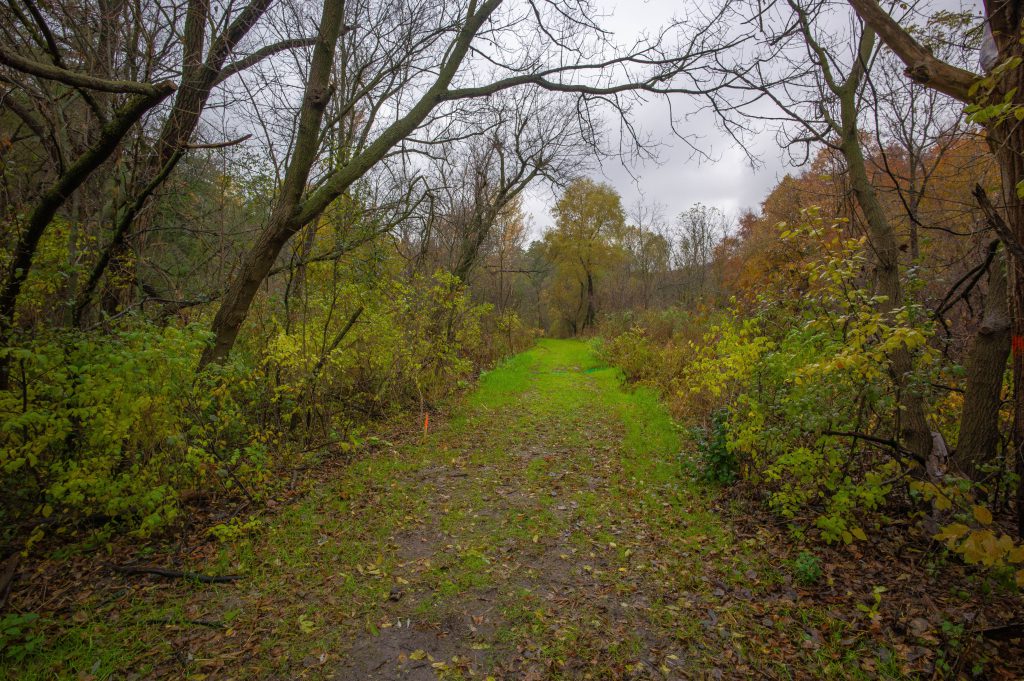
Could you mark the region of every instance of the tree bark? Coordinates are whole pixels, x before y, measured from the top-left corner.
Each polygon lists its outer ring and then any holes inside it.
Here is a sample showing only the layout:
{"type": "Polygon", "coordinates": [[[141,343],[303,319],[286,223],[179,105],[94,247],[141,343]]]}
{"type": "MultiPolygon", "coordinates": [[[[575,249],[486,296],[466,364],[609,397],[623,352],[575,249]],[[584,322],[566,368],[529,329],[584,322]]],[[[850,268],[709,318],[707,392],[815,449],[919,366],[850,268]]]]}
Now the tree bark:
{"type": "Polygon", "coordinates": [[[965,363],[967,383],[961,415],[959,439],[952,464],[968,478],[977,478],[979,466],[993,460],[999,440],[998,421],[1004,375],[1009,354],[1011,325],[1007,297],[1007,279],[1004,263],[997,259],[992,265],[983,318],[965,363]]]}

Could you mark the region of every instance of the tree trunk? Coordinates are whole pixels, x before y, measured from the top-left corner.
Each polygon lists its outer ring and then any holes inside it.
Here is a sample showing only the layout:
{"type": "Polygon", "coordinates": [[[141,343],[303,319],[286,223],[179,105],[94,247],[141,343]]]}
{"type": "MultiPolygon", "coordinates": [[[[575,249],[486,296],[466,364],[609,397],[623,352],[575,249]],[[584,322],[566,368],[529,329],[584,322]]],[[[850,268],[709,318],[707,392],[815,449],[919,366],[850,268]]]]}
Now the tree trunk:
{"type": "MultiPolygon", "coordinates": [[[[240,11],[231,23],[211,45],[204,62],[203,53],[210,8],[210,0],[191,0],[187,5],[182,48],[182,76],[171,110],[157,136],[155,147],[139,174],[139,181],[127,191],[135,197],[115,211],[113,235],[94,266],[85,289],[79,294],[75,304],[74,319],[79,326],[101,279],[110,265],[126,259],[129,254],[129,237],[138,217],[150,198],[169,176],[180,160],[199,122],[213,88],[226,77],[225,61],[270,6],[272,0],[255,0],[240,11]]],[[[119,302],[118,292],[114,290],[104,301],[105,310],[119,302]]],[[[303,40],[281,42],[295,47],[303,40]]],[[[134,280],[134,270],[124,279],[134,280]]]]}
{"type": "MultiPolygon", "coordinates": [[[[851,78],[840,97],[842,133],[841,151],[846,162],[852,188],[868,228],[870,246],[877,260],[877,278],[878,292],[886,299],[878,305],[881,312],[889,313],[903,306],[904,301],[899,270],[899,248],[895,232],[887,218],[867,175],[866,164],[858,135],[856,103],[856,82],[851,78]]],[[[897,436],[900,442],[922,462],[927,461],[932,451],[932,438],[925,414],[924,399],[919,387],[912,384],[913,360],[911,352],[901,346],[889,355],[890,370],[896,387],[899,410],[897,421],[897,436]]]]}
{"type": "MultiPolygon", "coordinates": [[[[1024,203],[1017,195],[1017,186],[1024,178],[1024,130],[1012,110],[1004,116],[997,116],[987,126],[988,137],[997,159],[1001,174],[1005,221],[1009,225],[1008,262],[1008,279],[1011,322],[1014,415],[1011,439],[1020,480],[1017,493],[1018,534],[1024,537],[1024,258],[1017,255],[1024,240],[1024,203]]],[[[1024,109],[1024,70],[1021,66],[1003,70],[990,95],[983,94],[987,84],[976,74],[940,61],[892,18],[875,0],[848,0],[860,16],[906,64],[909,78],[968,104],[1001,102],[1007,95],[1014,109],[1024,109]]],[[[1001,0],[985,3],[986,17],[997,45],[999,60],[1003,62],[1024,56],[1021,3],[1001,0]]]]}
{"type": "Polygon", "coordinates": [[[241,272],[231,283],[213,322],[215,341],[202,355],[200,369],[213,361],[224,360],[233,346],[252,301],[285,244],[304,225],[298,219],[300,201],[318,152],[320,128],[331,93],[329,84],[334,62],[337,41],[341,31],[344,3],[333,0],[325,0],[300,114],[295,146],[282,186],[281,196],[266,227],[244,261],[241,272]]]}
{"type": "Polygon", "coordinates": [[[1006,365],[1010,350],[1010,320],[1007,298],[1007,276],[1001,259],[997,259],[992,265],[983,319],[965,363],[967,382],[960,424],[960,433],[954,459],[955,467],[967,477],[976,478],[979,466],[993,460],[999,440],[998,422],[1002,388],[1006,365]]]}
{"type": "MultiPolygon", "coordinates": [[[[1020,479],[1017,496],[1018,536],[1024,536],[1024,261],[1012,252],[1017,249],[1008,244],[1008,284],[1011,320],[1011,336],[1013,391],[1013,419],[1011,439],[1020,479]]],[[[1024,180],[1024,132],[1016,118],[1011,116],[1009,120],[989,127],[989,138],[999,164],[1002,188],[1003,214],[1015,246],[1024,245],[1024,202],[1017,196],[1017,185],[1024,180]]]]}
{"type": "Polygon", "coordinates": [[[596,315],[595,298],[595,291],[593,275],[589,270],[586,274],[586,311],[583,326],[583,330],[587,330],[592,328],[595,322],[596,315]]]}

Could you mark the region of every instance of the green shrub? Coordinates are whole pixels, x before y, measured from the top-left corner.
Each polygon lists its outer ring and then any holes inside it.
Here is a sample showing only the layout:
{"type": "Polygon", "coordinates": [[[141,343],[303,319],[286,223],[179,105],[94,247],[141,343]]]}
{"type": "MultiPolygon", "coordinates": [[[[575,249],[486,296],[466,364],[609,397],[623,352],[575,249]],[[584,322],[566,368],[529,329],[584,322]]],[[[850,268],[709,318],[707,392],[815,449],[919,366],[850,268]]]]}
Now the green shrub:
{"type": "Polygon", "coordinates": [[[729,415],[728,410],[722,408],[713,414],[710,429],[697,428],[697,446],[703,465],[703,476],[705,480],[718,484],[731,484],[739,477],[739,462],[728,446],[726,429],[729,415]]]}
{"type": "MultiPolygon", "coordinates": [[[[262,293],[228,361],[196,373],[197,361],[211,337],[203,320],[209,311],[195,311],[196,325],[156,325],[139,314],[125,314],[105,328],[85,332],[66,329],[45,331],[43,325],[6,350],[12,367],[11,389],[0,392],[0,520],[4,542],[29,548],[47,534],[65,534],[99,527],[147,536],[176,524],[184,503],[243,495],[259,499],[278,476],[273,475],[320,442],[355,441],[367,422],[400,409],[428,409],[506,353],[524,349],[536,336],[514,313],[496,314],[490,305],[474,304],[464,283],[442,270],[430,276],[405,275],[397,256],[384,254],[372,243],[341,264],[325,260],[306,266],[303,285],[292,287],[289,300],[272,291],[262,293]]],[[[217,528],[213,534],[226,541],[250,528],[230,525],[217,528]]],[[[323,248],[335,247],[325,237],[323,248]]]]}
{"type": "Polygon", "coordinates": [[[266,464],[264,447],[258,443],[234,397],[245,388],[243,368],[230,365],[196,379],[195,364],[208,336],[196,328],[156,327],[143,323],[124,327],[107,336],[68,331],[35,336],[30,343],[11,349],[14,389],[0,393],[0,473],[5,494],[1,513],[7,525],[36,524],[29,544],[41,537],[46,527],[60,528],[85,521],[92,525],[116,522],[144,536],[176,519],[181,493],[211,486],[227,489],[262,476],[266,464]]]}
{"type": "Polygon", "coordinates": [[[607,362],[620,368],[629,381],[644,381],[658,375],[658,351],[646,337],[646,332],[640,327],[633,328],[601,344],[600,355],[607,362]]]}
{"type": "Polygon", "coordinates": [[[606,356],[628,374],[656,384],[677,408],[675,415],[698,425],[698,444],[707,480],[727,484],[741,477],[754,485],[775,513],[798,524],[810,523],[827,542],[863,540],[868,515],[885,504],[908,464],[885,448],[871,447],[833,433],[843,432],[891,433],[898,418],[897,387],[887,369],[892,350],[902,346],[914,355],[915,371],[908,378],[930,398],[929,385],[941,383],[939,354],[928,342],[934,331],[928,313],[911,303],[890,313],[880,312],[880,299],[868,290],[862,274],[871,266],[864,239],[844,239],[836,227],[825,224],[812,213],[803,227],[780,227],[780,238],[808,255],[763,290],[754,308],[693,319],[691,329],[677,331],[668,342],[653,344],[644,328],[634,328],[607,342],[606,356]]]}

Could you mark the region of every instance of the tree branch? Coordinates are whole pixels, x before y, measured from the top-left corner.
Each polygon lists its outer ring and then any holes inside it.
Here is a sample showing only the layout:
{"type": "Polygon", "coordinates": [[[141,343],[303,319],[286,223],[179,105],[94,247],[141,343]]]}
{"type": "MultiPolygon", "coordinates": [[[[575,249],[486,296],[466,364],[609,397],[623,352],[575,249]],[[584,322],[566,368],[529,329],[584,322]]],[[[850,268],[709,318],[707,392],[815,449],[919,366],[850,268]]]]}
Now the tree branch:
{"type": "Polygon", "coordinates": [[[135,94],[150,97],[160,96],[161,99],[175,90],[176,86],[170,81],[162,81],[158,83],[142,83],[134,81],[118,81],[99,78],[82,73],[38,62],[12,53],[0,45],[0,62],[16,70],[45,79],[58,81],[73,87],[79,87],[106,92],[135,94]]]}
{"type": "Polygon", "coordinates": [[[934,57],[930,50],[921,45],[882,8],[876,0],[848,0],[861,19],[872,28],[907,67],[905,73],[913,81],[929,87],[966,103],[970,101],[969,93],[973,84],[979,80],[979,76],[966,70],[953,66],[934,57]]]}
{"type": "Polygon", "coordinates": [[[301,38],[281,41],[264,47],[244,57],[225,66],[219,73],[213,83],[214,86],[222,83],[232,76],[253,66],[263,60],[278,53],[297,48],[315,45],[315,38],[301,38]]]}
{"type": "Polygon", "coordinates": [[[995,231],[1006,247],[1018,262],[1024,262],[1024,247],[1014,235],[987,195],[986,191],[980,184],[976,184],[973,193],[989,224],[995,231]]]}

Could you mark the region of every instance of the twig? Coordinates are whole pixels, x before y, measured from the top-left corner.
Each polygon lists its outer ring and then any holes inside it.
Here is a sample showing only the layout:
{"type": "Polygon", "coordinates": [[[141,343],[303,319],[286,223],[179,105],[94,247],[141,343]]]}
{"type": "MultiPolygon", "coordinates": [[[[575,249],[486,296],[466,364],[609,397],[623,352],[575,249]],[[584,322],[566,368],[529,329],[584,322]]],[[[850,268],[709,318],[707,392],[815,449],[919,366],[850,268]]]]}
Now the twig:
{"type": "Polygon", "coordinates": [[[236,145],[246,141],[252,137],[252,134],[247,134],[235,139],[221,142],[211,143],[193,143],[184,145],[185,148],[194,150],[205,149],[218,149],[236,145]]]}
{"type": "Polygon", "coordinates": [[[142,574],[153,575],[167,578],[193,580],[205,583],[229,583],[241,579],[242,575],[208,575],[199,573],[166,569],[153,566],[121,566],[108,564],[108,567],[116,572],[127,575],[135,575],[142,574]]]}
{"type": "Polygon", "coordinates": [[[210,620],[179,618],[169,618],[156,618],[144,620],[143,624],[178,625],[186,624],[207,627],[211,628],[222,629],[226,626],[223,622],[210,620]]]}
{"type": "Polygon", "coordinates": [[[971,269],[960,278],[950,289],[935,311],[935,316],[940,316],[950,309],[961,299],[966,301],[967,297],[990,266],[993,261],[998,250],[999,240],[994,240],[988,245],[985,261],[971,269]],[[957,295],[958,288],[968,281],[966,288],[957,295]]]}

